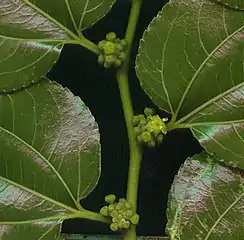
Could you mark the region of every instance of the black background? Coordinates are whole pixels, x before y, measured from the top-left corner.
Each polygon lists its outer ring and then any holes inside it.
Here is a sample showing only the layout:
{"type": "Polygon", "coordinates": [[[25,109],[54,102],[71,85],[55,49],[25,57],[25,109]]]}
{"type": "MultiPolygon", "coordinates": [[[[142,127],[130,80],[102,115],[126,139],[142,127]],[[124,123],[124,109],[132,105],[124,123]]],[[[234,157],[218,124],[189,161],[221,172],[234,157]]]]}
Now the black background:
{"type": "MultiPolygon", "coordinates": [[[[67,45],[63,50],[59,60],[48,75],[51,79],[56,81],[67,87],[76,95],[80,96],[89,108],[98,123],[101,137],[102,153],[102,174],[97,187],[87,198],[81,201],[82,205],[87,209],[95,211],[99,211],[100,207],[104,205],[104,195],[113,193],[119,197],[124,197],[126,192],[129,153],[126,129],[124,121],[119,93],[114,72],[98,67],[97,62],[96,55],[79,46],[67,45]]],[[[200,151],[200,146],[188,130],[177,130],[168,134],[161,146],[154,149],[145,149],[141,168],[138,199],[138,212],[141,217],[140,223],[138,227],[138,235],[143,235],[160,236],[165,235],[166,217],[166,212],[168,192],[173,181],[174,176],[186,158],[200,151]]],[[[134,70],[134,62],[138,46],[139,40],[150,22],[162,8],[166,1],[162,0],[143,0],[143,4],[136,34],[135,42],[132,51],[131,68],[129,77],[132,97],[135,113],[141,113],[145,106],[155,107],[140,86],[134,70]]],[[[117,0],[111,12],[103,19],[85,32],[86,37],[96,43],[103,39],[106,33],[110,31],[116,32],[119,38],[123,38],[127,24],[130,7],[130,0],[117,0]]],[[[73,219],[65,221],[62,232],[70,234],[75,233],[110,234],[108,225],[80,219],[73,219]]],[[[161,116],[164,116],[164,112],[160,112],[161,116]]]]}

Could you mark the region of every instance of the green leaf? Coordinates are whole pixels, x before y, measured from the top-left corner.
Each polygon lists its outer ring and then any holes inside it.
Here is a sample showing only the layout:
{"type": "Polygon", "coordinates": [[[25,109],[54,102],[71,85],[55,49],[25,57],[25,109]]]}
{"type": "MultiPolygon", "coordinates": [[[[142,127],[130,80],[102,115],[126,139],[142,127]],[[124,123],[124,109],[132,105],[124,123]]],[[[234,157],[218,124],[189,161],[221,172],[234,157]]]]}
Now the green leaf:
{"type": "Polygon", "coordinates": [[[203,152],[188,159],[187,159],[175,178],[169,194],[169,199],[167,213],[168,220],[167,229],[170,235],[170,240],[187,240],[191,239],[212,240],[218,239],[225,240],[233,240],[244,238],[244,227],[243,223],[244,209],[244,172],[233,169],[217,163],[214,157],[203,152]]]}
{"type": "Polygon", "coordinates": [[[89,110],[79,98],[74,96],[68,89],[64,89],[56,83],[44,79],[40,82],[20,92],[0,96],[0,206],[1,210],[0,217],[1,239],[25,239],[22,236],[28,232],[29,239],[38,239],[34,236],[44,235],[42,239],[49,240],[57,239],[61,222],[71,214],[84,211],[79,202],[81,198],[85,197],[94,189],[100,176],[100,149],[98,128],[89,110]]]}
{"type": "Polygon", "coordinates": [[[103,17],[110,9],[115,0],[79,0],[75,1],[63,0],[34,0],[30,1],[26,0],[20,0],[16,1],[8,0],[2,0],[0,10],[0,92],[10,92],[28,86],[30,83],[38,81],[41,77],[46,75],[58,58],[64,43],[81,43],[86,40],[80,38],[81,31],[90,26],[103,17]]]}
{"type": "MultiPolygon", "coordinates": [[[[50,0],[30,0],[29,2],[33,3],[45,12],[49,14],[53,18],[72,31],[77,33],[79,35],[81,31],[91,26],[102,18],[111,8],[115,1],[116,0],[75,0],[77,1],[71,0],[53,0],[50,4],[50,0]]],[[[27,2],[27,1],[21,0],[27,2]]]]}
{"type": "Polygon", "coordinates": [[[177,128],[192,128],[196,136],[205,148],[208,137],[208,145],[206,149],[224,159],[227,163],[234,162],[236,166],[244,168],[244,148],[239,146],[243,140],[239,137],[244,134],[243,128],[238,127],[238,133],[230,126],[237,124],[241,125],[244,121],[243,102],[244,70],[243,66],[244,58],[244,13],[220,5],[207,0],[185,0],[181,1],[177,0],[167,4],[149,26],[140,43],[139,53],[136,63],[136,70],[142,86],[154,102],[162,109],[172,114],[172,120],[168,126],[170,130],[177,128]],[[238,148],[239,150],[235,157],[230,159],[226,151],[233,153],[238,148]],[[228,132],[218,131],[226,125],[228,125],[228,132]],[[215,141],[209,134],[219,137],[215,141]],[[196,134],[197,130],[201,131],[201,136],[196,134]],[[231,134],[232,145],[228,138],[231,134]],[[205,140],[202,140],[204,134],[205,140]]]}
{"type": "Polygon", "coordinates": [[[242,0],[214,0],[221,3],[227,6],[235,9],[242,10],[244,9],[244,1],[242,0]]]}

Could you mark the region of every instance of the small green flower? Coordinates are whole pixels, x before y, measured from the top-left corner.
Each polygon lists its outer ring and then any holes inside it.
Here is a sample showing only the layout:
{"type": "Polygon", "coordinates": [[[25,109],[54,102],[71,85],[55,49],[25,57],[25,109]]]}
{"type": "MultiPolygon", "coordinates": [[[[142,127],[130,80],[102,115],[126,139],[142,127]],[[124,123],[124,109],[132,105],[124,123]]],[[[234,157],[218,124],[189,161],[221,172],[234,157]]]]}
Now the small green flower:
{"type": "Polygon", "coordinates": [[[108,41],[104,43],[103,48],[105,55],[112,55],[115,51],[116,50],[115,47],[115,43],[108,41]]]}
{"type": "Polygon", "coordinates": [[[98,62],[100,65],[104,64],[105,59],[104,55],[99,55],[98,58],[98,62]]]}
{"type": "Polygon", "coordinates": [[[103,51],[104,45],[106,42],[106,40],[103,40],[99,42],[98,45],[99,50],[103,51]]]}
{"type": "Polygon", "coordinates": [[[110,32],[106,34],[106,38],[109,42],[110,41],[114,42],[116,39],[116,34],[114,32],[110,32]]]}
{"type": "Polygon", "coordinates": [[[109,212],[113,212],[111,211],[115,210],[115,204],[110,204],[108,207],[109,212]]]}
{"type": "Polygon", "coordinates": [[[133,207],[131,203],[127,201],[124,205],[125,207],[125,209],[130,210],[132,210],[133,207]]]}
{"type": "Polygon", "coordinates": [[[147,143],[153,140],[151,133],[147,131],[143,131],[145,132],[142,132],[140,136],[142,137],[140,138],[144,141],[143,142],[147,143]]]}
{"type": "Polygon", "coordinates": [[[140,121],[140,117],[136,115],[135,114],[132,118],[132,122],[133,126],[137,126],[138,125],[140,121]]]}
{"type": "Polygon", "coordinates": [[[130,219],[131,223],[135,225],[138,224],[140,217],[136,212],[130,219]]]}
{"type": "Polygon", "coordinates": [[[100,214],[104,216],[108,216],[109,215],[108,208],[109,207],[105,206],[100,209],[100,214]]]}
{"type": "Polygon", "coordinates": [[[114,210],[110,212],[110,216],[113,218],[118,216],[118,212],[115,210],[114,210]]]}
{"type": "Polygon", "coordinates": [[[126,59],[127,55],[125,52],[120,52],[118,56],[118,58],[122,61],[124,61],[126,59]]]}
{"type": "Polygon", "coordinates": [[[113,231],[117,231],[118,229],[118,224],[116,223],[111,223],[110,225],[110,229],[113,231]]]}
{"type": "Polygon", "coordinates": [[[123,227],[123,228],[127,228],[126,229],[130,227],[130,222],[129,221],[125,221],[123,227]]]}
{"type": "Polygon", "coordinates": [[[105,202],[109,203],[110,204],[114,203],[115,199],[116,201],[116,196],[113,194],[108,194],[110,195],[106,195],[105,198],[105,202]]]}
{"type": "Polygon", "coordinates": [[[167,128],[166,124],[165,124],[163,119],[162,119],[157,115],[153,115],[155,116],[149,116],[149,122],[147,124],[147,129],[149,132],[160,131],[164,134],[168,133],[167,132],[167,128]]]}
{"type": "Polygon", "coordinates": [[[124,50],[127,48],[128,44],[128,42],[124,39],[123,38],[120,42],[120,43],[124,50]]]}
{"type": "Polygon", "coordinates": [[[147,116],[151,116],[155,114],[155,113],[154,109],[146,107],[144,110],[144,114],[147,116]]]}

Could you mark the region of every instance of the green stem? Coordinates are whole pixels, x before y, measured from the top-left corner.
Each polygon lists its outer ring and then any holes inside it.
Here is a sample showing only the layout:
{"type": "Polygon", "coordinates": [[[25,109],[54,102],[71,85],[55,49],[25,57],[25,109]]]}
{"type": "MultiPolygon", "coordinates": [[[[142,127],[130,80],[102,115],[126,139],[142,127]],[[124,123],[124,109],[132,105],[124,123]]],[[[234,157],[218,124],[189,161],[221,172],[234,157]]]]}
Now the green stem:
{"type": "MultiPolygon", "coordinates": [[[[136,138],[133,133],[133,127],[132,123],[133,111],[132,103],[130,93],[128,79],[129,64],[131,49],[133,42],[136,28],[139,16],[142,0],[133,0],[127,29],[125,37],[128,43],[127,58],[121,69],[117,70],[117,77],[120,93],[124,114],[128,135],[130,151],[130,160],[128,177],[127,188],[127,193],[126,197],[129,202],[133,205],[135,212],[137,208],[137,197],[139,177],[141,158],[141,149],[136,138]]],[[[136,227],[132,226],[126,233],[123,240],[136,240],[136,227]]]]}
{"type": "Polygon", "coordinates": [[[82,209],[84,210],[78,211],[67,216],[65,219],[69,219],[78,218],[86,219],[100,222],[107,223],[109,224],[110,222],[111,221],[107,218],[98,213],[86,210],[82,209]]]}
{"type": "Polygon", "coordinates": [[[79,44],[84,47],[91,51],[92,52],[98,55],[99,54],[99,50],[97,45],[91,41],[86,38],[83,34],[80,34],[79,38],[80,38],[79,44]]]}

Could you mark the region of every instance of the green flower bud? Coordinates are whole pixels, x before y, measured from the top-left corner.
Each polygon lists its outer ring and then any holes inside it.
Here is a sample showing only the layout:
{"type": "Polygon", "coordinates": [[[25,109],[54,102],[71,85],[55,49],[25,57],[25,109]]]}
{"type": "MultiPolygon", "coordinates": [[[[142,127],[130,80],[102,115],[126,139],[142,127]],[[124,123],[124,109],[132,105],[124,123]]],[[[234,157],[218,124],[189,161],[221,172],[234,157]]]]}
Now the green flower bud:
{"type": "Polygon", "coordinates": [[[105,59],[104,55],[99,55],[98,58],[98,62],[100,65],[104,64],[105,59]]]}
{"type": "Polygon", "coordinates": [[[99,42],[98,45],[99,50],[103,51],[104,47],[104,45],[106,42],[106,40],[103,40],[99,42]]]}
{"type": "Polygon", "coordinates": [[[123,50],[123,48],[120,43],[115,43],[115,48],[117,53],[121,53],[123,50]]]}
{"type": "Polygon", "coordinates": [[[116,39],[116,34],[114,32],[110,32],[106,34],[106,38],[109,42],[110,41],[114,42],[116,39]]]}
{"type": "Polygon", "coordinates": [[[105,56],[105,62],[111,65],[115,62],[115,57],[112,55],[107,55],[109,56],[105,56]]]}
{"type": "Polygon", "coordinates": [[[117,223],[118,221],[117,217],[113,217],[112,220],[113,223],[117,223]]]}
{"type": "Polygon", "coordinates": [[[145,116],[142,114],[138,114],[140,115],[137,115],[139,119],[139,121],[146,120],[145,116]]]}
{"type": "Polygon", "coordinates": [[[113,217],[117,217],[118,216],[118,212],[116,210],[112,210],[114,211],[110,212],[110,216],[113,217]]]}
{"type": "Polygon", "coordinates": [[[130,210],[128,210],[124,212],[124,216],[126,219],[130,219],[133,215],[133,212],[130,210]]]}
{"type": "Polygon", "coordinates": [[[126,203],[126,199],[124,198],[119,198],[119,202],[124,203],[122,204],[126,203]]]}
{"type": "Polygon", "coordinates": [[[151,132],[154,138],[155,138],[162,132],[160,130],[156,130],[152,132],[151,132]]]}
{"type": "Polygon", "coordinates": [[[115,51],[115,43],[107,41],[103,46],[103,48],[105,55],[110,55],[114,53],[115,51]]]}
{"type": "Polygon", "coordinates": [[[125,209],[130,210],[132,210],[133,207],[131,203],[127,201],[124,205],[125,209]]]}
{"type": "Polygon", "coordinates": [[[104,216],[108,216],[109,215],[108,208],[109,207],[105,206],[100,209],[100,214],[104,216]]]}
{"type": "Polygon", "coordinates": [[[123,218],[122,214],[118,214],[117,217],[118,221],[119,221],[123,218]]]}
{"type": "Polygon", "coordinates": [[[142,132],[141,131],[140,127],[134,127],[133,130],[136,135],[138,135],[142,132]]]}
{"type": "Polygon", "coordinates": [[[129,221],[125,221],[124,224],[124,226],[123,227],[127,229],[128,228],[130,227],[130,222],[129,221]]]}
{"type": "Polygon", "coordinates": [[[125,52],[120,52],[118,56],[118,57],[122,62],[126,59],[127,55],[125,52]]]}
{"type": "Polygon", "coordinates": [[[155,113],[154,109],[146,107],[144,110],[144,114],[147,116],[150,116],[155,114],[155,113]]]}
{"type": "Polygon", "coordinates": [[[110,204],[108,207],[108,209],[110,213],[114,210],[115,210],[115,204],[110,204]]]}
{"type": "Polygon", "coordinates": [[[123,207],[123,203],[119,202],[118,201],[116,208],[117,210],[121,210],[123,207]]]}
{"type": "Polygon", "coordinates": [[[113,202],[116,200],[116,196],[114,194],[110,194],[106,196],[105,197],[105,202],[109,204],[115,203],[113,202]]]}
{"type": "Polygon", "coordinates": [[[121,219],[118,225],[120,229],[121,228],[124,228],[125,219],[121,219]]]}
{"type": "Polygon", "coordinates": [[[119,211],[118,209],[118,213],[122,215],[122,217],[124,212],[121,208],[119,211]]]}
{"type": "Polygon", "coordinates": [[[136,212],[131,218],[131,220],[130,218],[131,223],[135,225],[136,224],[138,224],[140,217],[136,212]]]}
{"type": "Polygon", "coordinates": [[[140,117],[136,115],[135,114],[132,118],[132,122],[133,126],[137,126],[138,125],[140,121],[140,117]]]}
{"type": "Polygon", "coordinates": [[[148,142],[147,145],[148,147],[152,148],[156,146],[156,144],[154,140],[152,140],[148,142]]]}
{"type": "Polygon", "coordinates": [[[147,143],[153,140],[151,133],[147,131],[143,131],[145,132],[142,132],[140,136],[142,137],[140,138],[144,141],[143,142],[147,143]]]}
{"type": "Polygon", "coordinates": [[[159,131],[163,133],[164,134],[168,133],[167,132],[167,127],[163,120],[157,115],[153,115],[155,116],[149,116],[148,118],[149,120],[147,124],[147,130],[150,132],[159,131]]]}
{"type": "Polygon", "coordinates": [[[156,140],[157,144],[161,144],[163,141],[164,135],[162,134],[158,134],[156,138],[156,140]]]}
{"type": "Polygon", "coordinates": [[[128,43],[125,39],[121,39],[120,44],[123,48],[125,51],[126,47],[127,49],[128,43]]]}
{"type": "Polygon", "coordinates": [[[118,224],[116,223],[111,223],[110,225],[110,229],[113,231],[117,231],[118,229],[118,224]]]}
{"type": "Polygon", "coordinates": [[[140,125],[146,125],[147,123],[146,119],[140,121],[140,125]]]}

